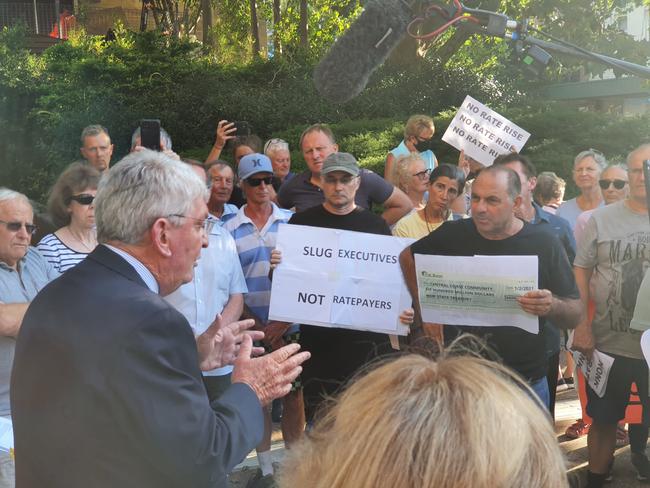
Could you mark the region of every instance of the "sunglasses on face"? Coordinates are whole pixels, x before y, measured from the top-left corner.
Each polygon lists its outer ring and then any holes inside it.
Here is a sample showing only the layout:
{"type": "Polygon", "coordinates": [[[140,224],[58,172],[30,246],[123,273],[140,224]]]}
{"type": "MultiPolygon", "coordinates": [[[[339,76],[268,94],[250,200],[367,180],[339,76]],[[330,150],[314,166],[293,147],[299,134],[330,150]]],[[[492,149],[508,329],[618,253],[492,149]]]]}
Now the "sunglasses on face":
{"type": "Polygon", "coordinates": [[[254,187],[260,186],[263,181],[267,186],[272,184],[273,179],[272,175],[268,177],[260,178],[250,178],[245,181],[251,186],[254,187]]]}
{"type": "Polygon", "coordinates": [[[628,182],[624,180],[618,179],[609,180],[607,179],[603,179],[599,180],[599,185],[601,189],[606,190],[613,184],[614,188],[618,190],[620,190],[624,188],[624,187],[628,182]]]}
{"type": "Polygon", "coordinates": [[[0,224],[4,224],[10,232],[18,232],[24,226],[28,234],[32,235],[36,232],[37,228],[35,225],[21,222],[8,222],[0,220],[0,224]]]}
{"type": "Polygon", "coordinates": [[[78,195],[74,195],[69,197],[67,202],[68,204],[73,200],[82,205],[89,205],[93,203],[95,197],[93,195],[87,194],[82,194],[78,195]]]}

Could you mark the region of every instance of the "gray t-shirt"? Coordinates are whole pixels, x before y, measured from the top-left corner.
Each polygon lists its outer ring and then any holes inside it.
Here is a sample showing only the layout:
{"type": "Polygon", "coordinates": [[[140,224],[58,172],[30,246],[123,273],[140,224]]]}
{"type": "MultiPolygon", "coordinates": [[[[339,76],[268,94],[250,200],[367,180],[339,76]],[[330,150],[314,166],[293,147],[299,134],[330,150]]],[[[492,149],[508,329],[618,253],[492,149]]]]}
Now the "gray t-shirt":
{"type": "MultiPolygon", "coordinates": [[[[31,302],[40,290],[50,281],[59,275],[54,269],[38,252],[35,248],[29,247],[25,256],[19,263],[20,273],[0,261],[0,301],[7,304],[31,302]]],[[[16,341],[15,337],[0,336],[0,416],[10,415],[9,388],[16,341]]]]}
{"type": "Polygon", "coordinates": [[[650,223],[647,214],[637,213],[628,208],[624,200],[595,210],[584,231],[574,264],[582,268],[593,268],[591,284],[591,299],[595,302],[596,308],[592,328],[597,349],[605,352],[638,359],[643,358],[640,346],[640,332],[630,329],[638,291],[646,271],[650,264],[650,223]]]}

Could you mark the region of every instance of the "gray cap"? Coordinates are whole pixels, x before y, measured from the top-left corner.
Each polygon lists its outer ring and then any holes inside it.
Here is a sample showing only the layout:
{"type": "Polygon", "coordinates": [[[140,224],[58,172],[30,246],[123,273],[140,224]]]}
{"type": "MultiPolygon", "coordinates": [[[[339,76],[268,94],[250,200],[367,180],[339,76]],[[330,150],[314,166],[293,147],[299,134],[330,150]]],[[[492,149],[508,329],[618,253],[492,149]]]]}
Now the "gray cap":
{"type": "Polygon", "coordinates": [[[350,153],[336,152],[329,155],[324,161],[321,170],[321,174],[326,174],[335,171],[342,171],[354,176],[358,176],[360,171],[357,161],[350,153]]]}

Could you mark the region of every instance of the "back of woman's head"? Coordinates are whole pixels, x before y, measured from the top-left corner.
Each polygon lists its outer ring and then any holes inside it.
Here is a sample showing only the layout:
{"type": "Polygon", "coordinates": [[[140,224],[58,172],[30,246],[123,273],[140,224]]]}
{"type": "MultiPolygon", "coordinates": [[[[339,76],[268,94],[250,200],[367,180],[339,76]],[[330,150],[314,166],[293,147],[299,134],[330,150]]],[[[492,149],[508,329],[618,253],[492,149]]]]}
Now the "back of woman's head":
{"type": "Polygon", "coordinates": [[[379,367],[352,384],[303,442],[291,449],[280,475],[281,487],[341,487],[367,488],[388,487],[413,488],[507,488],[567,487],[564,463],[548,417],[539,404],[532,400],[532,391],[504,367],[490,361],[470,356],[446,356],[434,361],[417,355],[407,355],[379,367]]]}

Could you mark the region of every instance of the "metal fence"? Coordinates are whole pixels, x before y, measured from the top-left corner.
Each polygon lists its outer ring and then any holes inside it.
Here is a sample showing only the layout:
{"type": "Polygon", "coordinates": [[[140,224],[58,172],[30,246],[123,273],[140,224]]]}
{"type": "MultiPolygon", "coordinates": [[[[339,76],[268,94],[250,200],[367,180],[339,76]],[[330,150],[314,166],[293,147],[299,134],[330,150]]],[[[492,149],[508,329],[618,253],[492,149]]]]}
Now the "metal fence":
{"type": "Polygon", "coordinates": [[[73,2],[60,1],[59,4],[59,11],[56,11],[56,2],[42,2],[30,3],[8,2],[0,2],[0,28],[6,26],[12,26],[18,23],[23,23],[27,28],[29,33],[47,35],[54,30],[60,19],[59,13],[65,10],[69,12],[73,12],[73,2]]]}

